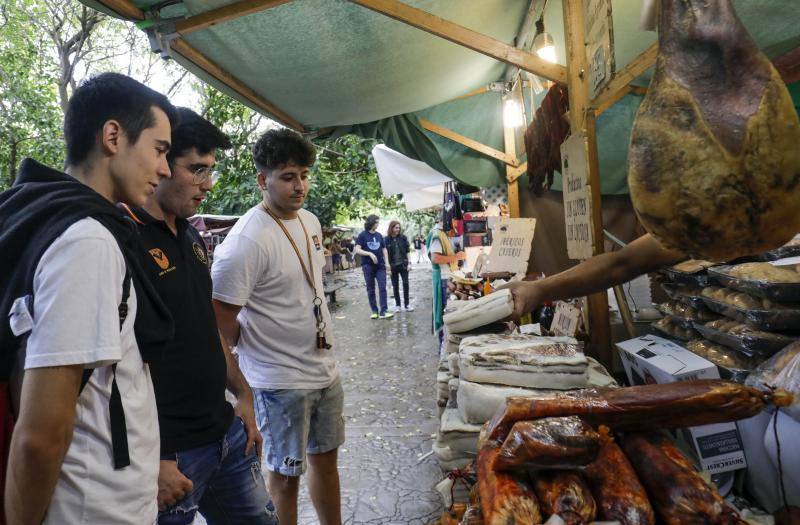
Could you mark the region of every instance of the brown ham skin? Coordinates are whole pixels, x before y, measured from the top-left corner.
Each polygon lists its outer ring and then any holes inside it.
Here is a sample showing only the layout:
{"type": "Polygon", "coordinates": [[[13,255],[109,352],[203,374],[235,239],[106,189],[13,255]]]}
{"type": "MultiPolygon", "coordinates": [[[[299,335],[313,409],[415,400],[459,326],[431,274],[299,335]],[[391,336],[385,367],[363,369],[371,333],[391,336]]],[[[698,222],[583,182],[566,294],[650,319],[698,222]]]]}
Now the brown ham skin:
{"type": "Polygon", "coordinates": [[[596,514],[596,505],[589,488],[584,480],[578,472],[570,470],[546,470],[532,474],[534,481],[534,490],[540,503],[543,514],[547,516],[557,515],[569,525],[584,525],[594,521],[596,514]]]}
{"type": "Polygon", "coordinates": [[[591,463],[584,469],[583,474],[590,488],[598,509],[598,519],[606,521],[617,521],[622,525],[655,525],[654,513],[644,488],[639,481],[633,468],[617,444],[609,440],[602,446],[595,461],[591,463]]]}
{"type": "Polygon", "coordinates": [[[660,0],[659,52],[649,90],[639,109],[631,133],[628,179],[632,203],[644,227],[663,245],[703,259],[718,261],[764,252],[785,244],[800,228],[800,128],[800,123],[784,81],[741,24],[730,0],[660,0]]]}
{"type": "MultiPolygon", "coordinates": [[[[593,425],[605,425],[617,431],[630,430],[650,430],[662,428],[676,428],[739,420],[754,416],[762,410],[767,402],[775,401],[776,395],[737,383],[723,380],[692,380],[683,382],[637,386],[622,388],[599,388],[557,393],[551,398],[537,399],[518,397],[508,398],[489,423],[486,434],[488,440],[500,443],[505,439],[515,422],[549,417],[578,416],[593,425]]],[[[780,393],[782,403],[786,393],[780,393]]]]}
{"type": "Polygon", "coordinates": [[[727,506],[717,491],[708,486],[692,465],[668,437],[658,433],[640,434],[632,433],[623,437],[622,446],[636,473],[644,486],[659,517],[667,525],[737,525],[745,523],[734,510],[727,506]]]}
{"type": "Polygon", "coordinates": [[[533,525],[542,523],[541,514],[536,497],[525,476],[521,476],[510,473],[496,471],[495,462],[500,448],[490,443],[480,449],[477,461],[478,489],[483,520],[486,525],[533,525]]]}
{"type": "Polygon", "coordinates": [[[496,462],[496,467],[501,470],[534,470],[558,468],[575,468],[584,466],[594,460],[601,445],[601,436],[589,425],[576,416],[560,418],[545,418],[532,421],[516,422],[502,446],[496,462]]]}

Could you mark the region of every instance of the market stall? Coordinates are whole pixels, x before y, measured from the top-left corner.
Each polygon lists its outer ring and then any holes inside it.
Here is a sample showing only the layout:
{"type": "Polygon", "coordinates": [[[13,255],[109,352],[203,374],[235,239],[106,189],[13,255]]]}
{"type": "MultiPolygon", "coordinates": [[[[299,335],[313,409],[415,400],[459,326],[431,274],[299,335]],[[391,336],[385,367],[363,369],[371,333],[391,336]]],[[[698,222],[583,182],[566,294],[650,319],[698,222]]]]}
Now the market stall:
{"type": "MultiPolygon", "coordinates": [[[[796,460],[785,452],[796,448],[799,303],[791,244],[777,266],[765,260],[733,261],[739,254],[757,258],[798,232],[798,129],[800,15],[792,1],[625,2],[608,0],[438,1],[353,0],[349,2],[201,1],[161,4],[152,1],[86,0],[88,4],[137,22],[150,36],[153,49],[173,58],[226,93],[308,135],[356,134],[380,139],[387,146],[447,178],[482,188],[505,185],[511,220],[526,221],[527,238],[508,234],[516,223],[485,215],[485,206],[468,219],[451,217],[447,229],[466,237],[466,220],[474,221],[477,256],[452,280],[436,389],[441,419],[433,452],[449,475],[440,488],[452,511],[441,518],[452,523],[588,523],[596,520],[623,523],[765,523],[800,504],[796,460]],[[651,328],[666,337],[637,336],[623,289],[614,293],[628,336],[613,345],[607,293],[592,294],[584,302],[549,305],[517,329],[503,322],[514,311],[509,292],[493,291],[500,284],[526,276],[545,252],[560,253],[549,273],[604,252],[606,237],[633,237],[637,219],[661,242],[677,250],[735,264],[721,265],[697,261],[665,270],[665,290],[672,300],[657,305],[664,317],[651,328]],[[647,5],[663,7],[658,33],[648,27],[647,5]],[[608,231],[611,201],[626,235],[608,231]]],[[[484,196],[450,191],[455,208],[484,196]]]]}

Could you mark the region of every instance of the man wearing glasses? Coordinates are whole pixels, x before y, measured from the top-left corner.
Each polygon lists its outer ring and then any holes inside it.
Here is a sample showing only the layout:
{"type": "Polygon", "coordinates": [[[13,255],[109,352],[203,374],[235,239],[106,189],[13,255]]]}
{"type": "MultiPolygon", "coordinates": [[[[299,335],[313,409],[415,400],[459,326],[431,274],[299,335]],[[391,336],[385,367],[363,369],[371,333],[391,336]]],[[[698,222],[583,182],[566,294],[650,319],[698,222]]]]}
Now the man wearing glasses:
{"type": "Polygon", "coordinates": [[[161,359],[151,364],[161,435],[161,456],[158,499],[159,511],[158,524],[192,524],[198,509],[209,525],[225,524],[272,525],[277,523],[261,472],[260,459],[262,439],[255,421],[252,392],[226,345],[221,343],[211,299],[212,285],[204,241],[186,219],[195,214],[215,182],[216,150],[231,147],[229,139],[216,127],[189,109],[178,108],[180,123],[172,132],[172,147],[167,157],[172,174],[172,178],[163,180],[142,208],[125,209],[139,227],[141,243],[141,263],[175,321],[175,337],[161,352],[161,359]],[[225,398],[226,386],[237,398],[236,408],[231,407],[225,398]]]}

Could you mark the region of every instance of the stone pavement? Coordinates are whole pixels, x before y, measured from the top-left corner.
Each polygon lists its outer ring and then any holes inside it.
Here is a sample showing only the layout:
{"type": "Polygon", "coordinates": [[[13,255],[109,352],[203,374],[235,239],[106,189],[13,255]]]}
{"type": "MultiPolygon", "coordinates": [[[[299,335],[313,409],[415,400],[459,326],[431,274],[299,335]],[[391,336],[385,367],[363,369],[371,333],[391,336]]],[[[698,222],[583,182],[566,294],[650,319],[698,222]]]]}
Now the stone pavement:
{"type": "MultiPolygon", "coordinates": [[[[347,525],[427,525],[443,512],[441,499],[433,487],[443,477],[437,462],[429,453],[438,427],[436,400],[437,340],[430,332],[431,300],[431,275],[428,263],[414,266],[410,274],[411,301],[417,309],[413,312],[399,312],[390,320],[371,320],[360,267],[348,272],[339,272],[336,277],[345,281],[345,286],[337,292],[337,305],[332,308],[337,359],[345,392],[346,443],[339,450],[343,523],[347,525]]],[[[298,525],[312,525],[318,522],[304,483],[301,483],[298,525]]],[[[389,305],[393,304],[391,283],[387,282],[389,305]]],[[[205,524],[199,516],[194,525],[205,524]]]]}
{"type": "MultiPolygon", "coordinates": [[[[431,286],[429,265],[414,266],[410,273],[411,301],[417,309],[413,312],[399,312],[390,320],[371,320],[361,269],[336,274],[347,283],[337,294],[338,305],[332,309],[338,361],[345,391],[346,442],[340,449],[339,461],[342,490],[342,515],[344,524],[401,525],[425,525],[442,513],[441,497],[432,488],[442,477],[437,461],[429,454],[438,427],[435,381],[438,360],[436,339],[430,332],[431,286]]],[[[316,514],[304,488],[300,497],[299,525],[317,524],[316,514]]],[[[387,283],[389,305],[393,304],[391,283],[387,283]]]]}

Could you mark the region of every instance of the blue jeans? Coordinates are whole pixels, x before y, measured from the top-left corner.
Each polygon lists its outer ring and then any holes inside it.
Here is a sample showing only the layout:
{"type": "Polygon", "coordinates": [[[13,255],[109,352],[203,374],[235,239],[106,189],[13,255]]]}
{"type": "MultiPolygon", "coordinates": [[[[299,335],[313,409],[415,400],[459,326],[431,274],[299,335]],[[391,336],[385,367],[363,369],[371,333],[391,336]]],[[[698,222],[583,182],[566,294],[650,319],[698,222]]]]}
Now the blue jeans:
{"type": "Polygon", "coordinates": [[[329,387],[320,389],[265,389],[253,388],[255,403],[256,417],[264,442],[265,465],[267,469],[285,476],[297,477],[305,473],[307,460],[306,454],[323,454],[336,449],[344,443],[345,435],[343,412],[343,392],[341,379],[337,378],[329,387]]]}
{"type": "MultiPolygon", "coordinates": [[[[443,313],[447,303],[449,278],[443,278],[440,280],[441,294],[441,308],[443,313]]],[[[441,351],[443,343],[444,331],[444,327],[438,331],[439,345],[441,351]]]]}
{"type": "Polygon", "coordinates": [[[198,509],[209,525],[232,525],[237,524],[276,525],[278,521],[262,475],[260,461],[254,449],[247,457],[244,452],[247,439],[241,418],[235,417],[231,426],[225,436],[216,443],[161,457],[164,459],[176,459],[179,470],[193,482],[193,489],[177,504],[159,513],[157,524],[162,525],[188,525],[193,523],[198,509]]]}
{"type": "Polygon", "coordinates": [[[361,266],[366,283],[368,299],[372,312],[382,315],[386,313],[387,309],[386,274],[385,266],[368,263],[361,266]],[[378,309],[375,296],[375,282],[377,279],[380,302],[380,312],[378,309]]]}

